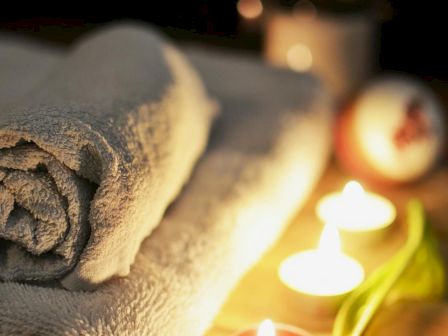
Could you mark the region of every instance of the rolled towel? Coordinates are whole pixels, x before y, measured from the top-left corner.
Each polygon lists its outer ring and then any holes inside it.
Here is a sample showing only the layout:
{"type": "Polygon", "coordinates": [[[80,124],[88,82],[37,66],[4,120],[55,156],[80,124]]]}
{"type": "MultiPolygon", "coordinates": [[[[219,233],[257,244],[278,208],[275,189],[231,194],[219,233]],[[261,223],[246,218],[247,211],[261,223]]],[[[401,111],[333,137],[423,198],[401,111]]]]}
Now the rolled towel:
{"type": "MultiPolygon", "coordinates": [[[[139,26],[119,25],[106,28],[83,39],[47,73],[33,89],[24,83],[23,98],[11,97],[11,90],[7,90],[0,115],[0,279],[6,281],[35,281],[42,282],[59,280],[66,289],[90,289],[113,275],[127,275],[142,241],[158,225],[167,207],[173,200],[189,177],[193,166],[205,147],[214,109],[197,74],[183,55],[155,32],[139,26]]],[[[40,79],[42,73],[34,69],[30,75],[31,81],[40,79]]],[[[12,50],[9,44],[9,54],[20,54],[17,44],[12,50]]],[[[24,62],[19,56],[14,64],[24,62]]],[[[52,52],[49,63],[56,58],[52,52]]],[[[16,77],[14,86],[20,86],[16,77]]],[[[19,75],[9,72],[13,78],[19,75]]]]}
{"type": "Polygon", "coordinates": [[[199,336],[203,334],[231,290],[241,277],[278,238],[290,219],[301,206],[319,179],[329,157],[332,113],[327,97],[315,78],[268,67],[255,58],[245,58],[224,53],[192,50],[186,54],[200,73],[211,94],[220,101],[222,112],[216,122],[208,148],[185,189],[167,212],[159,226],[143,243],[128,277],[115,279],[100,286],[93,292],[69,292],[62,289],[12,283],[0,283],[0,335],[109,335],[199,336]]]}

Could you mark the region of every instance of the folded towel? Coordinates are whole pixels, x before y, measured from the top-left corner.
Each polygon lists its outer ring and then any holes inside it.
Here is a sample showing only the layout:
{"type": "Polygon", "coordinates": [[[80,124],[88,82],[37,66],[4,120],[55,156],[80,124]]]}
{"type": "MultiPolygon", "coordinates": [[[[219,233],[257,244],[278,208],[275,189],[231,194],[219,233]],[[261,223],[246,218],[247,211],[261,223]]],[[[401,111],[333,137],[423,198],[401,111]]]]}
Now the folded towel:
{"type": "Polygon", "coordinates": [[[329,156],[331,115],[327,98],[314,78],[268,67],[256,59],[239,57],[219,52],[190,50],[187,54],[202,76],[212,95],[219,99],[223,111],[216,122],[208,149],[181,195],[169,209],[160,225],[143,243],[128,277],[114,279],[100,286],[93,292],[70,292],[63,289],[16,283],[0,283],[0,335],[121,335],[194,336],[203,334],[231,290],[244,273],[279,236],[290,218],[301,206],[321,175],[329,156]]]}
{"type": "MultiPolygon", "coordinates": [[[[159,35],[141,27],[118,25],[93,34],[81,41],[45,75],[41,75],[43,68],[32,72],[32,82],[44,76],[40,83],[31,89],[27,81],[20,81],[10,69],[6,75],[12,77],[16,87],[25,82],[23,96],[11,97],[11,89],[5,93],[5,102],[0,115],[0,237],[0,279],[8,281],[47,281],[60,279],[63,286],[69,289],[88,289],[115,275],[127,275],[143,239],[158,225],[166,208],[174,199],[190,175],[193,165],[205,147],[212,115],[212,106],[197,75],[186,59],[159,35]]],[[[24,58],[17,44],[0,54],[21,56],[14,60],[16,68],[30,58],[24,58]]],[[[56,62],[55,56],[51,54],[43,66],[56,62]]],[[[42,51],[35,55],[40,61],[43,57],[42,51]]]]}

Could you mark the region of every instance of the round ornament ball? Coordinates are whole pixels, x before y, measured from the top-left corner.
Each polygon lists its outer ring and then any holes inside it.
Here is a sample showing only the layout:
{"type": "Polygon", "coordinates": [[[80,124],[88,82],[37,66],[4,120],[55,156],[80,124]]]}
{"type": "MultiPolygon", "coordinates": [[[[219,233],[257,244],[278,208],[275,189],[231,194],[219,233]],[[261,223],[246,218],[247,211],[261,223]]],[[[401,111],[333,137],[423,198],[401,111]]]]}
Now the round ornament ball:
{"type": "Polygon", "coordinates": [[[404,183],[413,181],[423,176],[434,167],[442,152],[445,140],[445,127],[442,106],[427,86],[415,79],[397,76],[391,76],[373,82],[359,94],[357,98],[337,117],[335,133],[335,153],[342,166],[355,176],[374,183],[404,183]]]}

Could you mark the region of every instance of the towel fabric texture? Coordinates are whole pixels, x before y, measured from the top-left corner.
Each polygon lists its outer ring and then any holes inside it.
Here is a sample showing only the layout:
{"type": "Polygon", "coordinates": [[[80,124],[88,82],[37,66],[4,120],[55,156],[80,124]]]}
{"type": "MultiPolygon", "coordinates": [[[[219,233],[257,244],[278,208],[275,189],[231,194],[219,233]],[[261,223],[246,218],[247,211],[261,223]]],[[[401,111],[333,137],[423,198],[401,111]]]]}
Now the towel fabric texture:
{"type": "MultiPolygon", "coordinates": [[[[217,99],[222,110],[215,123],[207,149],[179,197],[167,210],[160,225],[144,240],[128,277],[114,278],[100,285],[94,292],[75,292],[51,286],[13,282],[0,282],[0,335],[116,335],[197,336],[203,334],[231,290],[242,276],[279,237],[289,220],[301,206],[321,175],[329,157],[332,119],[331,104],[315,78],[269,67],[257,59],[192,48],[186,54],[203,79],[211,96],[217,99]]],[[[20,142],[12,150],[30,151],[29,157],[47,160],[59,168],[62,162],[72,178],[85,180],[85,192],[98,180],[97,174],[87,167],[96,167],[97,152],[83,164],[69,146],[53,152],[56,142],[46,142],[39,138],[34,145],[20,142]]],[[[58,78],[52,87],[43,84],[46,96],[60,87],[74,65],[70,60],[96,59],[103,48],[98,47],[95,54],[69,54],[61,59],[66,76],[58,76],[60,65],[50,72],[49,80],[58,78]]],[[[204,138],[206,117],[198,112],[200,117],[191,121],[198,124],[188,139],[177,145],[184,149],[195,146],[195,138],[204,138]]],[[[133,199],[120,199],[122,194],[130,191],[119,188],[112,199],[103,200],[102,206],[108,209],[109,216],[116,216],[107,202],[125,207],[133,199]]],[[[43,124],[28,111],[22,122],[33,119],[35,123],[28,131],[38,130],[42,136],[46,124],[54,125],[48,117],[43,124]]],[[[149,188],[144,188],[147,211],[152,211],[157,198],[149,188]]],[[[71,112],[73,122],[84,121],[83,114],[64,102],[64,108],[71,112]]],[[[45,136],[58,141],[78,136],[58,131],[45,136]]],[[[127,232],[117,246],[127,245],[138,233],[127,232]]],[[[156,128],[145,129],[140,132],[163,132],[165,123],[155,123],[156,128]]],[[[104,94],[122,96],[127,88],[119,87],[104,94]]],[[[87,85],[84,76],[74,73],[76,85],[87,85]]],[[[105,99],[99,86],[91,99],[105,99]]],[[[96,137],[91,143],[102,150],[103,139],[96,137]]],[[[99,201],[104,199],[99,186],[93,198],[99,201]]],[[[95,246],[100,239],[107,238],[105,231],[102,236],[88,242],[95,246]]],[[[93,49],[101,40],[98,36],[90,41],[93,49]]],[[[159,67],[151,67],[145,70],[158,75],[159,67]]],[[[101,170],[103,175],[115,168],[109,165],[101,170]]],[[[48,180],[42,177],[39,182],[43,191],[48,180]]],[[[34,169],[33,174],[50,174],[47,162],[48,172],[34,169]]],[[[193,99],[192,104],[206,104],[202,99],[193,99]]],[[[120,172],[121,180],[128,178],[127,172],[120,172]]],[[[28,78],[32,71],[17,74],[28,78]]],[[[13,170],[17,173],[28,172],[24,168],[13,170]]],[[[119,43],[118,36],[109,43],[119,43]]],[[[165,152],[160,148],[158,152],[161,158],[165,152]]],[[[116,85],[107,80],[106,87],[116,85]]],[[[7,152],[5,160],[15,154],[7,152]]],[[[2,251],[0,267],[4,267],[2,251]]],[[[60,91],[62,105],[65,95],[60,91]]],[[[134,68],[129,63],[120,66],[134,68]]],[[[128,53],[120,48],[117,53],[128,53]]],[[[54,57],[55,53],[49,52],[48,57],[54,57]]],[[[161,178],[158,183],[169,183],[161,178]]],[[[135,67],[144,67],[140,61],[135,67]]],[[[38,69],[40,62],[32,64],[38,69]]],[[[101,131],[109,131],[109,125],[101,131]]],[[[151,159],[144,162],[151,165],[151,159]]]]}
{"type": "MultiPolygon", "coordinates": [[[[207,97],[202,83],[188,61],[159,35],[143,28],[123,26],[115,26],[90,35],[81,41],[57,64],[49,71],[42,80],[14,105],[10,89],[5,104],[0,115],[0,222],[0,279],[7,281],[46,281],[60,279],[63,286],[69,289],[88,289],[115,275],[127,275],[142,241],[159,223],[167,207],[173,200],[189,177],[194,164],[205,147],[213,113],[213,105],[207,97]]],[[[17,76],[9,70],[9,75],[18,83],[17,76]]],[[[38,67],[38,77],[44,69],[38,67]]],[[[13,55],[14,49],[4,54],[13,55]]],[[[50,64],[54,57],[50,58],[45,64],[50,64]]]]}

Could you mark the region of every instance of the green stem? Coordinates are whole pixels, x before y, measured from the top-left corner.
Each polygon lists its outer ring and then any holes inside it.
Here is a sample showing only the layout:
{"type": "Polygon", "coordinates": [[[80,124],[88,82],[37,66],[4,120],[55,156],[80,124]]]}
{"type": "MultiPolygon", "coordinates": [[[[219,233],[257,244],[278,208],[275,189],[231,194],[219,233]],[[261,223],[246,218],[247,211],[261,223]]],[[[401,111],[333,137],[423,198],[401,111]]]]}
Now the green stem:
{"type": "Polygon", "coordinates": [[[351,294],[343,304],[336,318],[333,330],[333,336],[360,336],[365,330],[375,314],[393,288],[404,274],[406,270],[410,268],[420,248],[425,246],[424,242],[425,232],[425,219],[424,210],[422,204],[416,200],[410,201],[407,209],[409,230],[408,231],[408,238],[405,245],[393,258],[378,269],[357,289],[351,294]]]}

